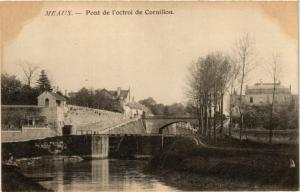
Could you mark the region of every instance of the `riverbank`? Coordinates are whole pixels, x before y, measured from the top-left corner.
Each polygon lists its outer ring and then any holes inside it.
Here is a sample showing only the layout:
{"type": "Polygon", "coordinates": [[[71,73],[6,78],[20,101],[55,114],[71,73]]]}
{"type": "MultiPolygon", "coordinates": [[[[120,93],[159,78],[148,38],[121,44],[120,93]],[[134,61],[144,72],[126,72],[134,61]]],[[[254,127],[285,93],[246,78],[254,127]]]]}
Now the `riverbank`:
{"type": "Polygon", "coordinates": [[[32,167],[41,167],[47,164],[52,163],[58,161],[65,163],[65,164],[70,163],[75,163],[83,161],[83,158],[76,156],[69,156],[60,155],[56,156],[44,156],[27,158],[23,158],[4,161],[2,163],[2,191],[8,191],[6,192],[13,191],[53,191],[53,190],[45,188],[37,182],[41,179],[46,179],[44,178],[29,178],[22,174],[21,169],[32,167]]]}
{"type": "Polygon", "coordinates": [[[20,191],[29,191],[36,192],[34,191],[52,192],[52,190],[48,189],[45,188],[38,183],[34,181],[33,180],[33,179],[27,177],[22,174],[17,166],[9,165],[3,165],[2,163],[2,190],[3,192],[20,191]]]}
{"type": "Polygon", "coordinates": [[[253,148],[231,147],[217,147],[213,146],[207,147],[200,147],[194,144],[193,140],[182,139],[175,142],[171,145],[163,149],[161,153],[153,158],[150,162],[147,171],[162,176],[166,183],[176,183],[181,186],[186,186],[189,191],[189,186],[193,186],[198,190],[241,190],[245,189],[250,190],[298,190],[299,183],[298,180],[298,153],[289,152],[280,150],[277,151],[270,147],[253,148]],[[207,181],[197,180],[197,174],[201,178],[205,178],[205,174],[209,178],[214,177],[218,180],[222,180],[222,184],[227,183],[227,186],[218,186],[218,182],[214,185],[207,185],[207,181]],[[294,159],[296,166],[294,169],[289,167],[289,159],[294,159]]]}

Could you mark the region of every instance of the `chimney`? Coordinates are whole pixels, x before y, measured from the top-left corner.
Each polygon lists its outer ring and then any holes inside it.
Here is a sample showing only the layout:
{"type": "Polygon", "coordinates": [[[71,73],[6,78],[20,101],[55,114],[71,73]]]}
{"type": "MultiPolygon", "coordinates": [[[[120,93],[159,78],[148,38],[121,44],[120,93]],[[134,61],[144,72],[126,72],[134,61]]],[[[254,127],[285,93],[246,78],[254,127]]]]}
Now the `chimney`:
{"type": "Polygon", "coordinates": [[[119,86],[117,89],[117,97],[119,97],[121,92],[121,88],[119,86]]]}

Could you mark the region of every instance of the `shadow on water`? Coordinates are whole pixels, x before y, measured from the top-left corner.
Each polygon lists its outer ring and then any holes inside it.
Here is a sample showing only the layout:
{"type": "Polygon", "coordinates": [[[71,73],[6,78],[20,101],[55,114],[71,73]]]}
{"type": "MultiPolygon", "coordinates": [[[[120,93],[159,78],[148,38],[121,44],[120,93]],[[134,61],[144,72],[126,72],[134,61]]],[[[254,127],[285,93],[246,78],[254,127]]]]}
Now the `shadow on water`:
{"type": "Polygon", "coordinates": [[[34,178],[39,178],[39,183],[43,186],[49,189],[53,189],[55,191],[139,191],[143,190],[150,191],[170,191],[177,190],[173,187],[168,186],[159,180],[157,176],[145,174],[143,170],[147,163],[146,161],[136,160],[127,160],[105,159],[103,160],[98,160],[84,161],[76,163],[71,163],[55,162],[39,167],[32,167],[24,168],[22,171],[26,176],[34,178]]]}

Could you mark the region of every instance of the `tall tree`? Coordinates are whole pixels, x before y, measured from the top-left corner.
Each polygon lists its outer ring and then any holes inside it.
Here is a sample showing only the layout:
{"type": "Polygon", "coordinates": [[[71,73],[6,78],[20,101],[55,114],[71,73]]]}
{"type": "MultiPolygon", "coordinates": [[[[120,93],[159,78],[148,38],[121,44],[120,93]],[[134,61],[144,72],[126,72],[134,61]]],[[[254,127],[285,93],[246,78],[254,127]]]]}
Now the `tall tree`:
{"type": "Polygon", "coordinates": [[[271,105],[270,110],[269,131],[269,141],[270,145],[272,143],[273,129],[273,113],[275,101],[276,87],[277,83],[279,83],[281,70],[280,59],[280,54],[278,53],[274,54],[273,53],[272,62],[270,63],[269,70],[270,71],[268,71],[272,79],[273,84],[272,97],[271,105]]]}
{"type": "Polygon", "coordinates": [[[47,75],[45,71],[46,70],[41,70],[41,72],[38,80],[37,81],[37,87],[41,92],[48,91],[52,91],[52,87],[49,80],[47,75]]]}
{"type": "Polygon", "coordinates": [[[30,87],[31,85],[32,80],[36,71],[38,68],[38,67],[33,65],[26,62],[24,63],[19,65],[21,68],[24,74],[24,78],[27,85],[28,86],[30,87]]]}
{"type": "Polygon", "coordinates": [[[37,103],[37,97],[39,93],[38,90],[30,87],[21,83],[14,75],[2,74],[1,75],[1,103],[5,105],[36,105],[37,103]]]}
{"type": "MultiPolygon", "coordinates": [[[[204,135],[210,137],[211,133],[211,126],[212,114],[217,114],[217,108],[221,114],[221,123],[222,125],[223,107],[223,97],[224,93],[228,86],[229,79],[231,78],[231,62],[229,57],[224,55],[220,53],[212,53],[203,58],[200,58],[197,62],[192,64],[188,76],[188,83],[189,89],[187,95],[191,101],[197,109],[198,118],[201,123],[201,130],[204,135]]],[[[217,116],[214,116],[214,121],[213,125],[214,129],[214,138],[216,138],[216,134],[217,116]]]]}
{"type": "Polygon", "coordinates": [[[232,68],[230,76],[231,76],[229,83],[229,85],[228,92],[230,97],[229,108],[228,107],[229,113],[229,137],[231,138],[232,121],[233,105],[232,106],[233,101],[232,100],[232,96],[235,90],[235,88],[237,84],[237,78],[239,75],[240,69],[240,65],[238,65],[234,60],[232,63],[232,68]]]}
{"type": "Polygon", "coordinates": [[[9,75],[5,73],[6,74],[1,74],[1,103],[4,104],[15,104],[16,98],[22,88],[22,85],[20,81],[13,75],[9,75]]]}
{"type": "Polygon", "coordinates": [[[238,40],[235,48],[236,48],[237,61],[240,66],[240,83],[239,102],[240,122],[240,140],[241,140],[243,125],[242,120],[243,122],[242,102],[242,95],[243,93],[245,80],[249,72],[253,70],[255,66],[254,57],[254,41],[247,32],[238,40]]]}

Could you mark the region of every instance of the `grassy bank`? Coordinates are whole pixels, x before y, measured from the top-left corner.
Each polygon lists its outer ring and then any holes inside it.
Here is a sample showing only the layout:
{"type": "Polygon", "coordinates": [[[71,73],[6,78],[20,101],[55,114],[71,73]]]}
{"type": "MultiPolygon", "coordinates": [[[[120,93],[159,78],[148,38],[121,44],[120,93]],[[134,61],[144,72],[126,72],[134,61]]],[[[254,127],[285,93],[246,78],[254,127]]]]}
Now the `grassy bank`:
{"type": "MultiPolygon", "coordinates": [[[[273,148],[261,146],[261,148],[257,147],[214,147],[202,147],[196,146],[192,140],[186,139],[182,139],[175,142],[171,145],[163,149],[161,153],[153,158],[150,163],[148,169],[161,174],[166,174],[168,171],[191,175],[186,177],[185,182],[196,182],[194,175],[198,175],[214,177],[221,179],[225,179],[230,183],[244,182],[252,184],[256,187],[257,190],[274,190],[274,185],[276,190],[294,190],[298,189],[298,171],[290,169],[289,166],[289,159],[292,157],[296,164],[296,169],[298,170],[298,153],[289,152],[277,151],[273,148]]],[[[182,182],[182,178],[179,176],[177,182],[182,182]]]]}

